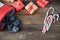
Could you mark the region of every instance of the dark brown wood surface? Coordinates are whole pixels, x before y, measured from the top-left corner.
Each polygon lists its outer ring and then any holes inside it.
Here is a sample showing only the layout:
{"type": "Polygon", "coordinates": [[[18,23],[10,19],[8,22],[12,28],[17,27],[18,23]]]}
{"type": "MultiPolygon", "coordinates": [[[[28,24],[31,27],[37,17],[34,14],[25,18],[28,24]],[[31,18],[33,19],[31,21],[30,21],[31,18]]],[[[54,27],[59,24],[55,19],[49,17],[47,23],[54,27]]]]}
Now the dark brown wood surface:
{"type": "MultiPolygon", "coordinates": [[[[41,31],[43,27],[43,24],[44,18],[46,14],[47,9],[51,6],[55,8],[56,9],[55,13],[59,14],[60,17],[60,0],[50,0],[50,2],[46,8],[42,8],[37,5],[39,8],[33,15],[27,15],[23,14],[27,11],[24,9],[23,8],[20,12],[16,12],[14,15],[16,18],[21,20],[22,21],[22,25],[20,26],[22,29],[20,32],[16,33],[11,33],[10,31],[6,31],[0,32],[0,40],[60,40],[60,19],[59,17],[59,21],[58,21],[54,24],[52,24],[50,30],[45,34],[44,35],[41,31]]],[[[29,0],[32,1],[35,3],[36,0],[29,0]]],[[[28,0],[27,1],[23,0],[25,2],[23,3],[27,2],[28,4],[28,0]]],[[[25,5],[26,5],[27,4],[25,4],[25,5]]]]}

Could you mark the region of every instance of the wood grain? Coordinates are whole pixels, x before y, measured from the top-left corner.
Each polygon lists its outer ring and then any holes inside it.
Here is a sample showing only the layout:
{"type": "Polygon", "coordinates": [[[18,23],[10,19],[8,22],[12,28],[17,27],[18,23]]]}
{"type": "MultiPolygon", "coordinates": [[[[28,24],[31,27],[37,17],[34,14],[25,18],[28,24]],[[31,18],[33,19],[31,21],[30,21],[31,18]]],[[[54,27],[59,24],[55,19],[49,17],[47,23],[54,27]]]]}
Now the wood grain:
{"type": "MultiPolygon", "coordinates": [[[[46,8],[42,8],[37,5],[40,8],[33,15],[26,15],[26,14],[24,14],[26,11],[24,8],[21,11],[18,12],[15,12],[14,16],[18,19],[22,21],[22,25],[18,27],[22,28],[22,30],[20,32],[17,33],[13,33],[11,31],[3,31],[3,32],[0,32],[0,40],[60,40],[60,18],[59,18],[59,21],[57,21],[56,23],[51,25],[51,27],[50,30],[46,34],[43,34],[41,31],[43,27],[44,16],[45,17],[46,13],[47,10],[50,6],[54,7],[56,10],[55,13],[59,14],[60,17],[60,0],[50,0],[50,2],[46,8]],[[23,36],[21,36],[22,34],[23,36]],[[26,35],[24,36],[24,35],[26,35]],[[22,37],[20,38],[20,37],[22,37]],[[22,38],[22,39],[21,39],[22,38]]],[[[23,0],[24,4],[27,5],[27,3],[29,3],[30,1],[33,1],[36,4],[36,0],[23,0]],[[25,2],[27,2],[25,3],[25,2]]],[[[1,1],[1,0],[0,0],[1,1]]]]}

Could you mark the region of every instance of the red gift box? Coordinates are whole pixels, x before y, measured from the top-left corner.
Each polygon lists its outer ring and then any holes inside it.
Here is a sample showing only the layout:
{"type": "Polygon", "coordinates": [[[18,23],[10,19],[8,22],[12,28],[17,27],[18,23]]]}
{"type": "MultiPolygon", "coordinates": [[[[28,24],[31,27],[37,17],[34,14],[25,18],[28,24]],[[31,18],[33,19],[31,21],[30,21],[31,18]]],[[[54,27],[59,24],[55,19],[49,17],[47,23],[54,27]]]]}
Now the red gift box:
{"type": "Polygon", "coordinates": [[[21,0],[16,0],[18,1],[15,1],[12,5],[16,10],[17,11],[21,10],[24,6],[24,5],[21,0]]]}
{"type": "Polygon", "coordinates": [[[49,0],[37,0],[37,4],[43,8],[46,7],[49,2],[49,0]]]}
{"type": "Polygon", "coordinates": [[[32,2],[31,2],[24,8],[28,11],[24,14],[32,14],[39,8],[32,2]]]}

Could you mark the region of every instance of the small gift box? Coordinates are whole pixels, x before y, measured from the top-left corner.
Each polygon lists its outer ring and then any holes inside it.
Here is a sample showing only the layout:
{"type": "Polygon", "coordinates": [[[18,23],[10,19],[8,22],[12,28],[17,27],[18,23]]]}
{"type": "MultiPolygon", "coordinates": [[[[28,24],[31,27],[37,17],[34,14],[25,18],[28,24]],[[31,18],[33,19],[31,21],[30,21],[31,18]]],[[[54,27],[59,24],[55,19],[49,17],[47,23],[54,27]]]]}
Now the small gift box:
{"type": "Polygon", "coordinates": [[[46,7],[49,2],[49,0],[37,0],[37,4],[43,8],[46,7]]]}
{"type": "Polygon", "coordinates": [[[16,11],[20,11],[24,6],[24,5],[21,0],[19,0],[15,1],[12,5],[16,10],[16,11]]]}
{"type": "Polygon", "coordinates": [[[16,0],[4,0],[2,1],[10,2],[14,2],[16,0]]]}
{"type": "Polygon", "coordinates": [[[32,14],[39,8],[32,2],[31,2],[24,8],[27,10],[26,14],[32,14]]]}

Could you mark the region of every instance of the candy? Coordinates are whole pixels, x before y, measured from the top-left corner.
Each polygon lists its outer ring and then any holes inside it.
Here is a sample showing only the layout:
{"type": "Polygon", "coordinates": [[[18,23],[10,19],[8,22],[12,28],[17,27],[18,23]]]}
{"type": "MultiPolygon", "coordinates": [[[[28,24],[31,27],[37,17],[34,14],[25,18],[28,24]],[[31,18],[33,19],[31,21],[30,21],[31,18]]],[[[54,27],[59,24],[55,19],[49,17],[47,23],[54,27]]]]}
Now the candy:
{"type": "Polygon", "coordinates": [[[46,15],[45,19],[44,20],[44,26],[42,32],[45,33],[48,31],[52,24],[53,23],[55,23],[57,19],[58,22],[59,16],[58,14],[54,14],[55,10],[53,7],[50,7],[47,12],[46,15]],[[52,9],[52,13],[50,14],[53,14],[48,16],[48,14],[51,9],[52,9]]]}

